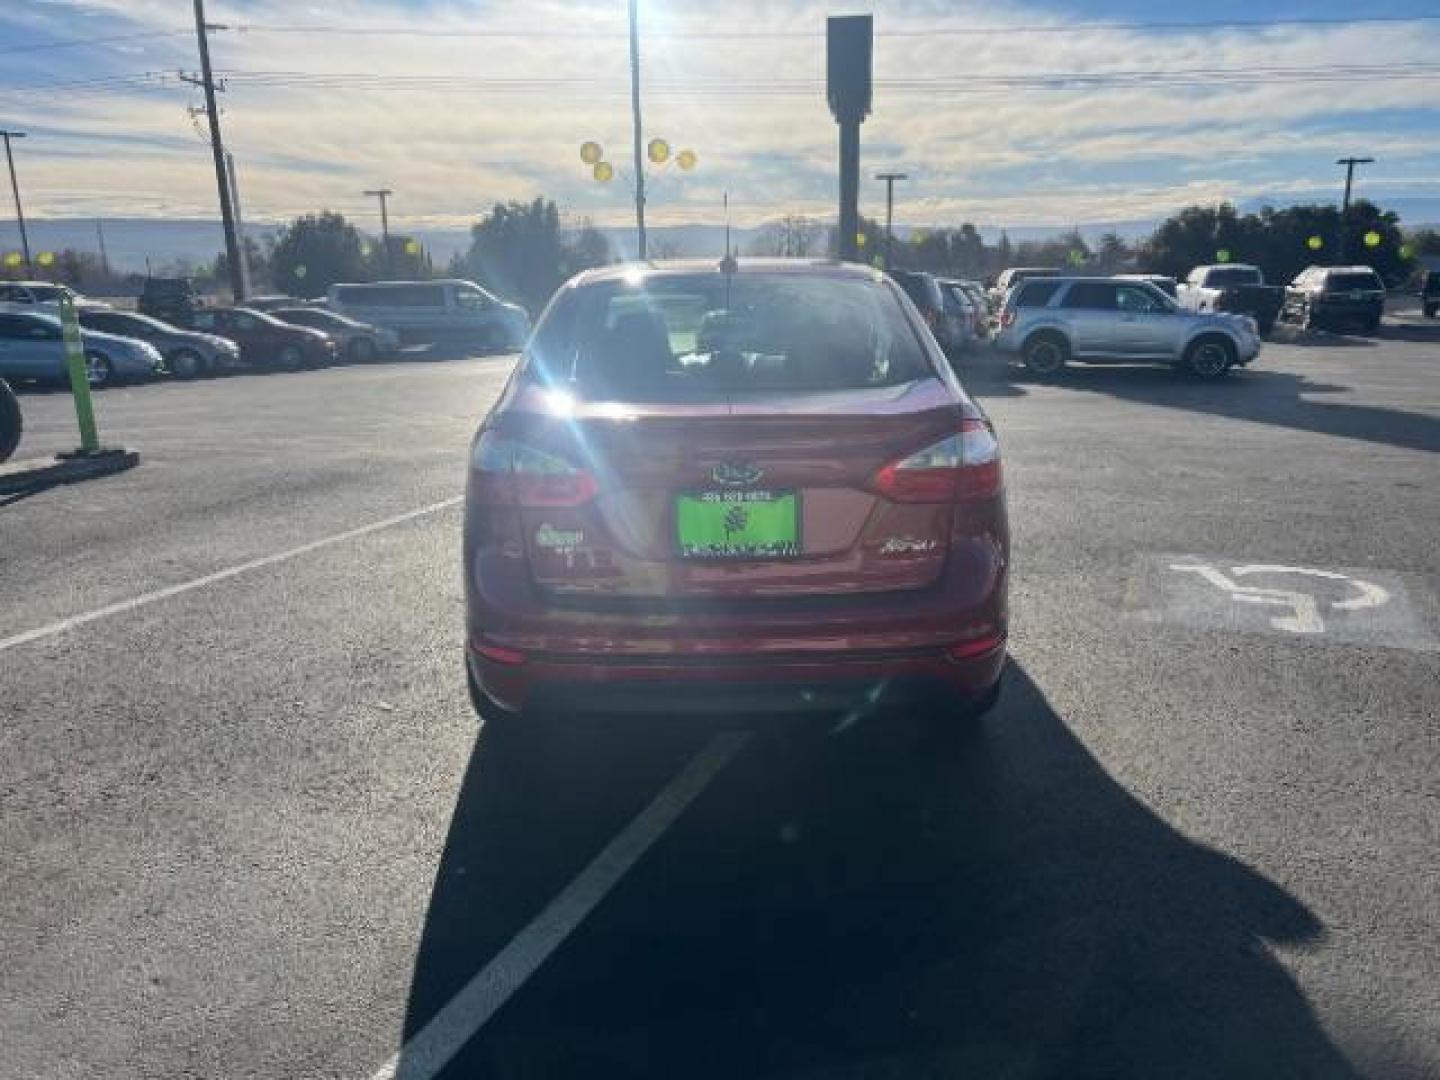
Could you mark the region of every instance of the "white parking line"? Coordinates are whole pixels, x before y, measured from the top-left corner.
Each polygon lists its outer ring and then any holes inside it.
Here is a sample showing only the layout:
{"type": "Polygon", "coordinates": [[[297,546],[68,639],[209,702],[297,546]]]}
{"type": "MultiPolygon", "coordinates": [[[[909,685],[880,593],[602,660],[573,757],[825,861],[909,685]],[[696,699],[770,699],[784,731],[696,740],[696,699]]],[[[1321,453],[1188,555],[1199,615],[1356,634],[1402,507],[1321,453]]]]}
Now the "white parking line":
{"type": "Polygon", "coordinates": [[[249,561],[203,576],[83,613],[0,640],[1,651],[53,636],[104,618],[121,614],[256,570],[292,559],[319,549],[372,533],[456,506],[464,499],[458,496],[386,519],[319,539],[300,546],[249,561]]]}
{"type": "Polygon", "coordinates": [[[739,731],[717,734],[597,856],[572,881],[386,1063],[370,1076],[370,1080],[431,1080],[564,941],[744,745],[749,736],[739,731]]]}

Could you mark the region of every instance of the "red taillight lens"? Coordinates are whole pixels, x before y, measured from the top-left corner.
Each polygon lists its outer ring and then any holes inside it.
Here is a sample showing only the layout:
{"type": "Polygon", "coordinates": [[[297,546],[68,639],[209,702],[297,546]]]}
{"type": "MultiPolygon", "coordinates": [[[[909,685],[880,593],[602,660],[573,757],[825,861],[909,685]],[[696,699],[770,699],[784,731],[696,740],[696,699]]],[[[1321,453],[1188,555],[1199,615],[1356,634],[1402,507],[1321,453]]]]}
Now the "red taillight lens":
{"type": "Polygon", "coordinates": [[[965,418],[959,433],[948,437],[879,470],[872,479],[875,490],[885,497],[898,502],[936,503],[992,496],[1000,492],[1002,485],[999,445],[988,422],[977,418],[965,418]]]}
{"type": "Polygon", "coordinates": [[[579,506],[591,500],[599,489],[594,475],[556,455],[486,431],[476,442],[472,450],[472,490],[481,503],[535,508],[579,506]]]}

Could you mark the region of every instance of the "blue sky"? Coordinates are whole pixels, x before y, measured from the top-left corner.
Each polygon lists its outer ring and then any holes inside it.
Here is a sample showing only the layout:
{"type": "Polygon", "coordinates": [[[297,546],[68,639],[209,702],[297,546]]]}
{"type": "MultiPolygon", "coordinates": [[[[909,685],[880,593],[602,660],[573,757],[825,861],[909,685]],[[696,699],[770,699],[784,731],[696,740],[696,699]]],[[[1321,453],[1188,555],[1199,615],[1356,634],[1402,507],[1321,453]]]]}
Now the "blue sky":
{"type": "MultiPolygon", "coordinates": [[[[875,5],[876,109],[862,132],[865,171],[905,170],[897,215],[908,224],[1061,225],[1153,218],[1192,201],[1332,200],[1339,185],[1335,157],[1360,152],[1380,159],[1361,173],[1359,192],[1377,199],[1440,200],[1440,19],[1393,21],[1427,13],[1416,3],[1236,2],[1160,6],[1149,0],[996,5],[899,0],[875,5]],[[1156,27],[1155,22],[1303,20],[1273,27],[1156,27]]],[[[568,214],[613,224],[627,220],[629,115],[623,0],[346,0],[210,0],[210,18],[233,28],[214,35],[214,64],[231,78],[223,103],[227,142],[237,157],[247,218],[272,221],[321,207],[372,215],[363,188],[393,186],[396,221],[415,227],[463,224],[497,199],[554,196],[568,214]],[[576,150],[585,138],[600,140],[622,175],[606,186],[592,181],[576,150]]],[[[31,215],[213,216],[214,185],[208,150],[187,110],[200,96],[173,76],[197,66],[187,0],[10,0],[0,7],[0,124],[32,133],[16,150],[31,215]]],[[[753,224],[786,213],[829,214],[833,205],[835,132],[823,101],[823,22],[836,5],[776,0],[642,0],[647,132],[696,151],[700,164],[691,174],[669,167],[653,178],[652,216],[661,223],[717,222],[726,190],[738,221],[753,224]]],[[[862,194],[867,212],[879,211],[882,188],[867,181],[862,194]]]]}

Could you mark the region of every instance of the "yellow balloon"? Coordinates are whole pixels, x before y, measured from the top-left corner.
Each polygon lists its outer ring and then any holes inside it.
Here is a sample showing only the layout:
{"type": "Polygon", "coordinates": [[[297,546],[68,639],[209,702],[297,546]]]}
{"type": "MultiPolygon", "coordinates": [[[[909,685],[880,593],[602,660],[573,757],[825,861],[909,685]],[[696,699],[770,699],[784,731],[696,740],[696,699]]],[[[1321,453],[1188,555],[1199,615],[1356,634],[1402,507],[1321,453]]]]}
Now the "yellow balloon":
{"type": "Polygon", "coordinates": [[[1363,239],[1366,246],[1372,248],[1377,247],[1381,244],[1382,240],[1381,234],[1375,231],[1370,231],[1365,234],[1363,239]]]}
{"type": "Polygon", "coordinates": [[[693,150],[686,149],[679,152],[676,158],[677,165],[683,170],[687,171],[693,169],[696,165],[698,161],[697,156],[693,150]]]}
{"type": "Polygon", "coordinates": [[[1323,246],[1323,241],[1321,237],[1317,236],[1312,236],[1307,239],[1307,246],[1312,250],[1320,250],[1323,246]]]}
{"type": "Polygon", "coordinates": [[[417,256],[421,253],[421,246],[418,241],[411,239],[405,244],[405,250],[408,255],[417,256]]]}
{"type": "Polygon", "coordinates": [[[601,160],[603,154],[603,150],[600,144],[594,141],[585,141],[580,148],[580,157],[583,163],[590,165],[594,165],[601,160]]]}
{"type": "Polygon", "coordinates": [[[1401,257],[1408,260],[1413,257],[1414,251],[1413,246],[1407,243],[1402,245],[1400,249],[1400,253],[1401,257]]]}
{"type": "Polygon", "coordinates": [[[1216,262],[1222,264],[1230,262],[1232,257],[1231,252],[1227,249],[1221,249],[1216,252],[1216,262]]]}
{"type": "Polygon", "coordinates": [[[660,138],[654,138],[647,145],[647,155],[650,161],[655,164],[662,164],[667,161],[670,155],[670,148],[668,143],[660,138]]]}
{"type": "Polygon", "coordinates": [[[867,243],[867,238],[863,232],[856,234],[856,243],[858,247],[864,247],[867,243]]]}
{"type": "Polygon", "coordinates": [[[4,262],[7,267],[13,268],[18,267],[22,264],[23,260],[21,253],[17,252],[11,252],[6,254],[4,262]]]}
{"type": "Polygon", "coordinates": [[[595,180],[603,183],[608,182],[612,179],[614,174],[612,166],[608,163],[603,161],[599,161],[594,164],[592,173],[595,180]]]}
{"type": "Polygon", "coordinates": [[[303,265],[299,265],[294,268],[293,274],[298,279],[302,279],[307,276],[308,272],[307,267],[303,265]]]}
{"type": "Polygon", "coordinates": [[[35,261],[41,266],[49,267],[54,264],[56,257],[53,252],[46,251],[38,254],[35,261]]]}

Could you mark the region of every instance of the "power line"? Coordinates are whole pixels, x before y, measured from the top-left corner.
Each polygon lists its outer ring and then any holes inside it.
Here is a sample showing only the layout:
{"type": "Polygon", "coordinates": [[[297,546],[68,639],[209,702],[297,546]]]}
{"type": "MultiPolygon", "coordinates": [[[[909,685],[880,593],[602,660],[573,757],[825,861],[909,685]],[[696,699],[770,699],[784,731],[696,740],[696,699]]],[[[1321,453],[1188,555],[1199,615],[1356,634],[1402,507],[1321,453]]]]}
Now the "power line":
{"type": "MultiPolygon", "coordinates": [[[[1015,90],[1120,89],[1207,85],[1219,91],[1238,86],[1432,80],[1440,77],[1440,62],[1418,62],[1290,67],[1255,65],[1244,67],[1007,73],[876,79],[877,93],[966,95],[1015,90]]],[[[551,96],[566,91],[588,96],[620,96],[629,92],[606,77],[596,76],[529,76],[501,77],[464,74],[420,74],[361,72],[309,72],[230,69],[221,73],[234,88],[261,89],[462,92],[551,96]]],[[[693,96],[766,98],[813,97],[823,88],[823,80],[804,78],[741,81],[729,76],[655,76],[652,91],[671,97],[693,96]]],[[[185,80],[171,72],[154,71],[0,88],[0,95],[111,93],[116,90],[168,90],[180,87],[185,80]]]]}
{"type": "MultiPolygon", "coordinates": [[[[995,24],[976,26],[936,26],[875,32],[875,37],[981,36],[999,34],[1070,34],[1093,30],[1187,30],[1249,29],[1290,26],[1341,26],[1440,21],[1440,12],[1403,15],[1340,17],[1293,17],[1277,19],[1245,19],[1202,21],[1140,21],[1084,22],[1061,25],[995,24]]],[[[477,30],[405,26],[374,26],[331,24],[240,24],[235,28],[242,33],[306,34],[323,33],[362,36],[393,36],[561,39],[565,40],[616,39],[627,36],[621,31],[553,30],[510,28],[477,30]]],[[[804,30],[661,30],[647,31],[647,39],[671,38],[690,39],[813,39],[825,36],[821,32],[804,30]]]]}
{"type": "MultiPolygon", "coordinates": [[[[1139,31],[1188,31],[1205,32],[1235,29],[1263,29],[1296,26],[1333,27],[1404,24],[1440,21],[1440,13],[1422,12],[1409,14],[1343,17],[1291,17],[1275,19],[1243,19],[1200,21],[1120,21],[1033,25],[1019,24],[947,25],[876,31],[876,38],[911,38],[947,36],[1037,35],[1072,34],[1100,30],[1139,31]]],[[[524,28],[475,29],[423,27],[402,25],[288,24],[237,24],[233,28],[237,33],[358,36],[559,40],[621,40],[628,36],[625,31],[563,30],[524,28]]],[[[0,48],[0,55],[144,40],[157,40],[188,35],[189,29],[156,29],[132,33],[57,39],[0,48]]],[[[823,37],[822,33],[805,30],[659,30],[647,31],[647,39],[721,40],[812,39],[823,37]]]]}

